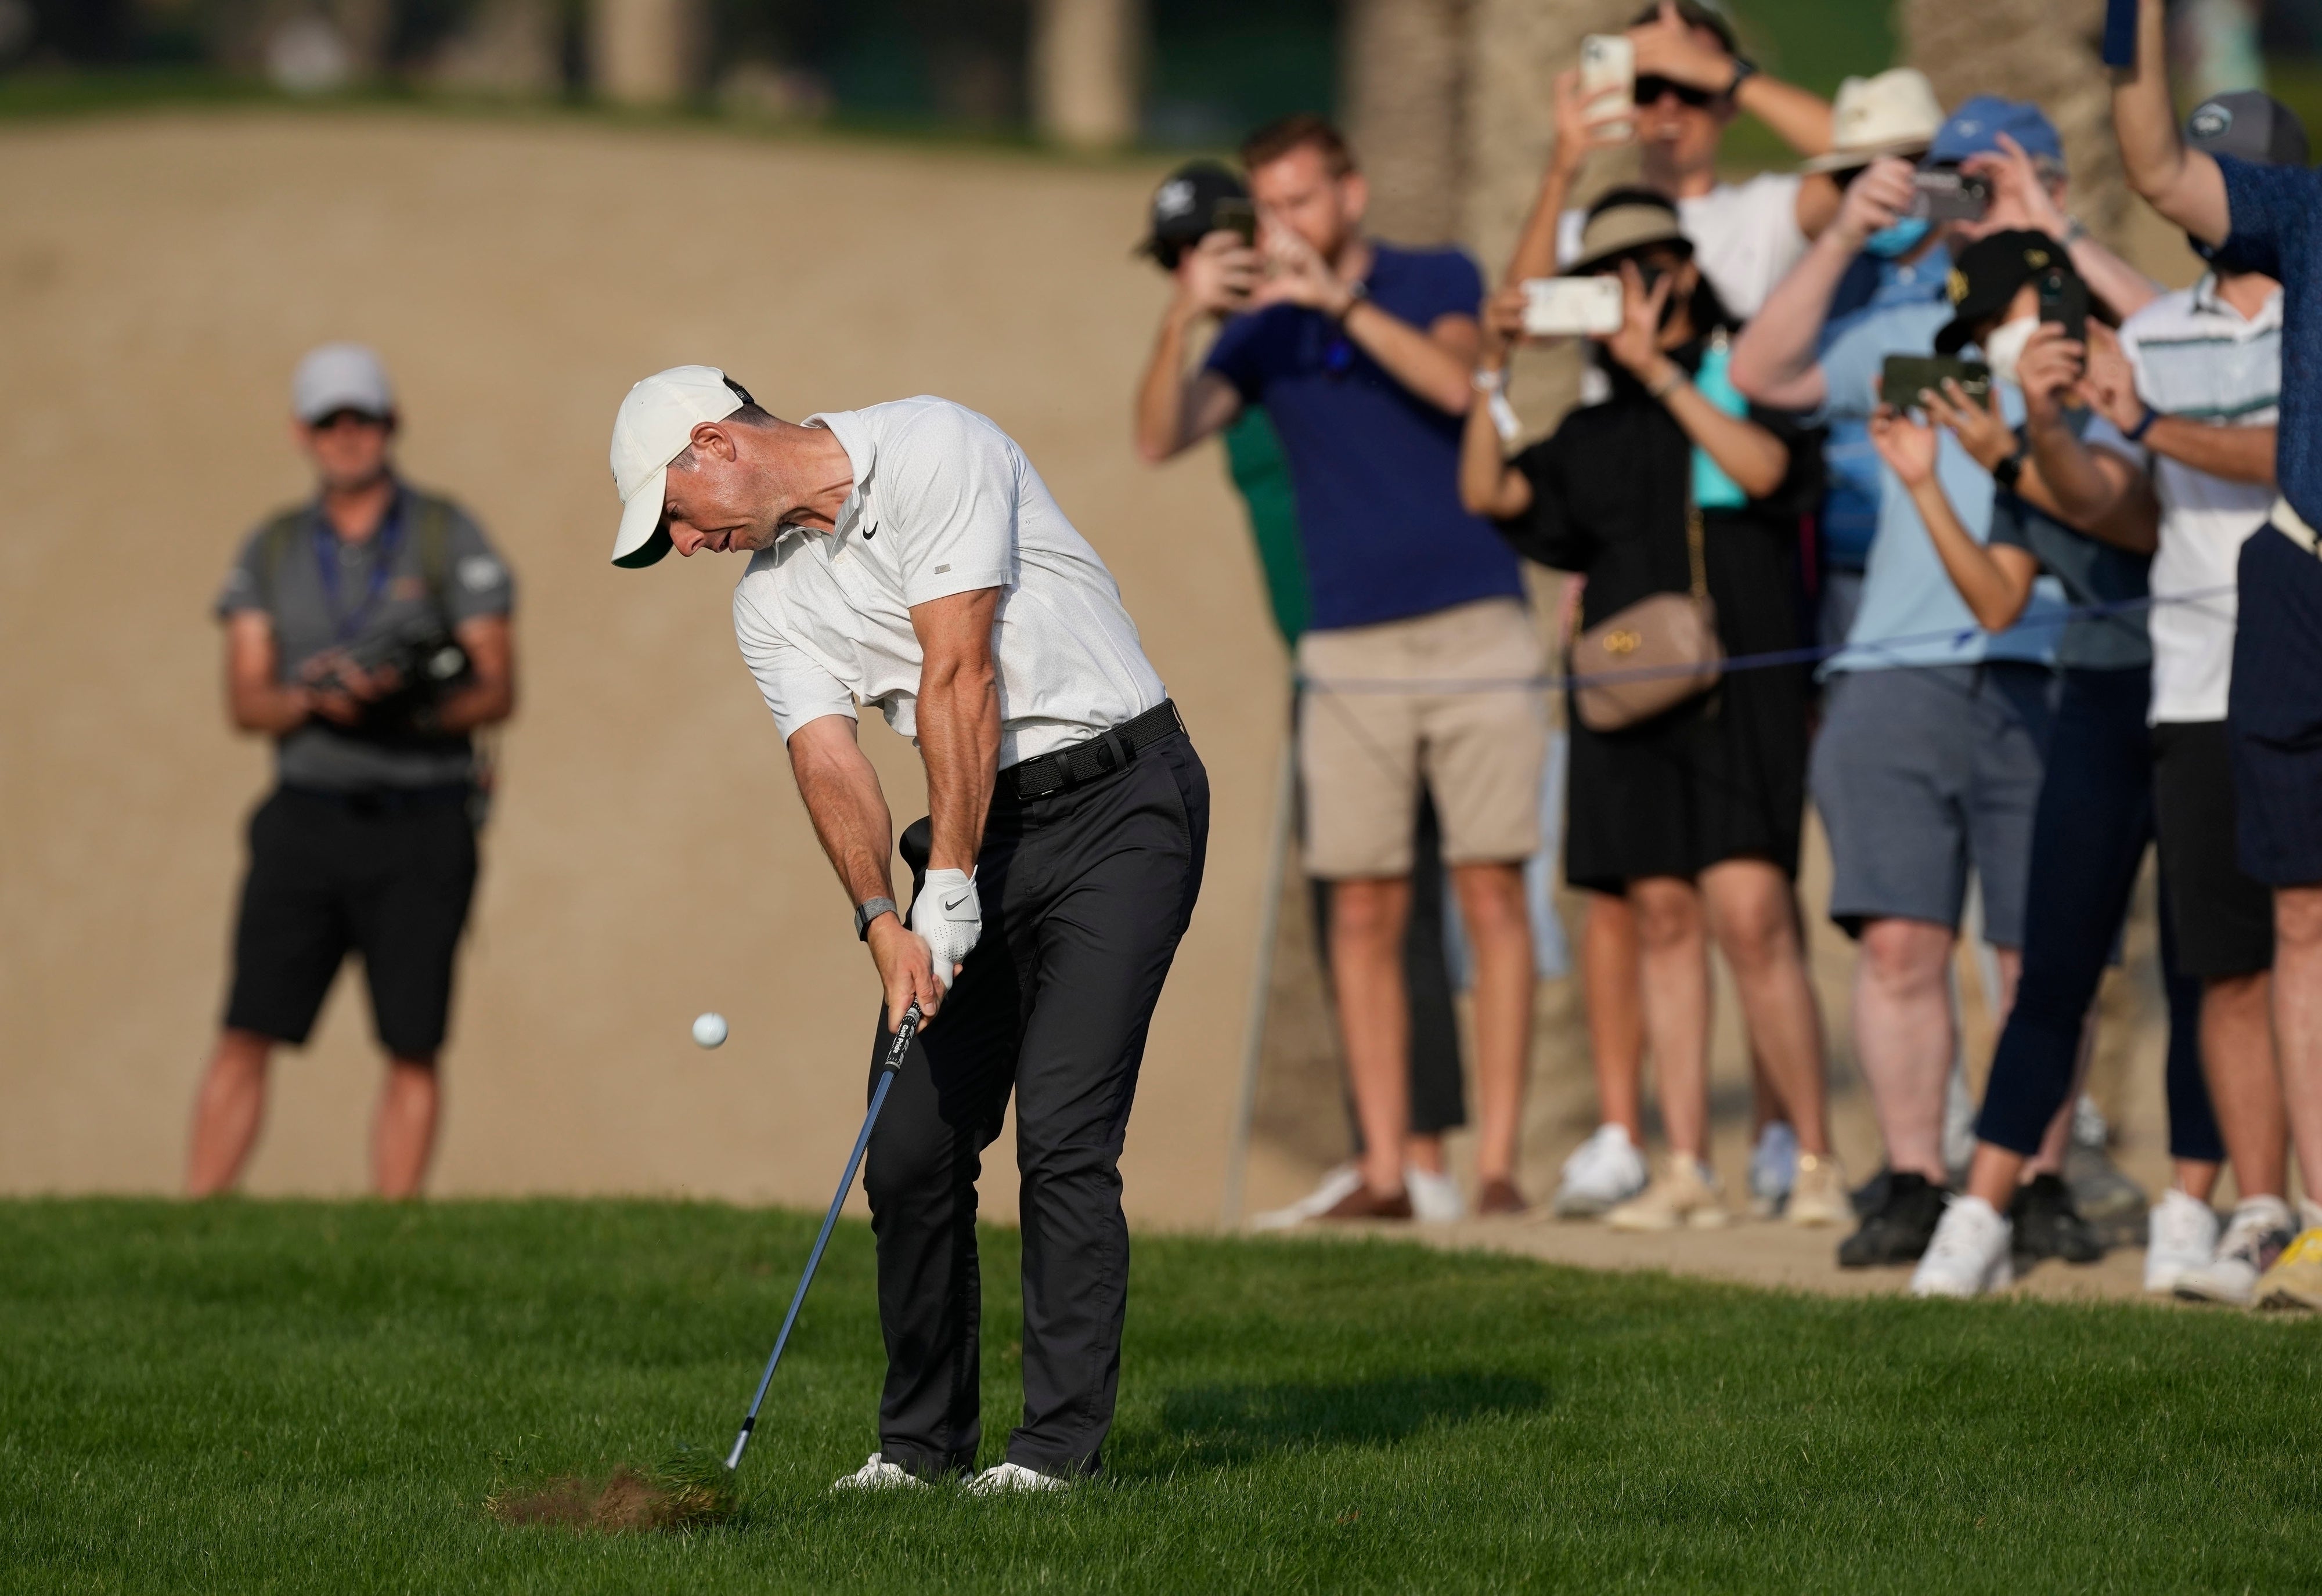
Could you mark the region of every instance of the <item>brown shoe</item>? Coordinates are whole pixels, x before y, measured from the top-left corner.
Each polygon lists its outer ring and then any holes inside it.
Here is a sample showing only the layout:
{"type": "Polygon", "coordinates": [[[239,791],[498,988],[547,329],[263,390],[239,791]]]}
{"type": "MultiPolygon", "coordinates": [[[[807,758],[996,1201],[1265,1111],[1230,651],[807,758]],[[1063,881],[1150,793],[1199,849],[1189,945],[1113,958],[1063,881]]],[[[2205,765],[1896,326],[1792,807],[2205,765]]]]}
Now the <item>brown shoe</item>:
{"type": "Polygon", "coordinates": [[[1366,1185],[1358,1187],[1318,1217],[1325,1220],[1410,1220],[1412,1217],[1412,1209],[1408,1192],[1401,1190],[1390,1194],[1377,1194],[1366,1185]]]}
{"type": "Polygon", "coordinates": [[[1476,1211],[1479,1216],[1517,1216],[1527,1212],[1529,1205],[1512,1181],[1503,1178],[1485,1181],[1476,1199],[1476,1211]]]}

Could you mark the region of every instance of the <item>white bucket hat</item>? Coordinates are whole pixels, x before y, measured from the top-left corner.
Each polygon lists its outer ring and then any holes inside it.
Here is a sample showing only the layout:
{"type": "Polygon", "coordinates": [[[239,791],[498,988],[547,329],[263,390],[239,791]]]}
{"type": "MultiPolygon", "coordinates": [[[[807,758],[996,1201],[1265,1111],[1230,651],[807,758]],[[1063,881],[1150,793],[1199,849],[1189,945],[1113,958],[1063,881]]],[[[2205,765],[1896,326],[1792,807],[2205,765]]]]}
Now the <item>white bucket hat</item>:
{"type": "Polygon", "coordinates": [[[1944,114],[1929,78],[1915,68],[1897,68],[1868,78],[1849,77],[1842,82],[1833,109],[1833,145],[1829,152],[1804,162],[1799,170],[1807,173],[1829,172],[1859,167],[1883,156],[1916,154],[1927,149],[1944,123],[1944,114]]]}

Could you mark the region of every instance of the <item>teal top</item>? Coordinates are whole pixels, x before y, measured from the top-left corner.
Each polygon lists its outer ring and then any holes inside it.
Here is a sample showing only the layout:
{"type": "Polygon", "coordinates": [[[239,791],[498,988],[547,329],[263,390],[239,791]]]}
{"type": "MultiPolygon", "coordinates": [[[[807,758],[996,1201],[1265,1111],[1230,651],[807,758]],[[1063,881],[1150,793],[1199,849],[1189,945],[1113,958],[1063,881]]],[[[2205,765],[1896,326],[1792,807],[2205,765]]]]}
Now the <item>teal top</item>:
{"type": "Polygon", "coordinates": [[[1275,430],[1262,406],[1247,406],[1222,433],[1232,482],[1244,501],[1275,624],[1286,644],[1294,646],[1309,624],[1308,583],[1296,520],[1295,502],[1287,464],[1275,430]]]}

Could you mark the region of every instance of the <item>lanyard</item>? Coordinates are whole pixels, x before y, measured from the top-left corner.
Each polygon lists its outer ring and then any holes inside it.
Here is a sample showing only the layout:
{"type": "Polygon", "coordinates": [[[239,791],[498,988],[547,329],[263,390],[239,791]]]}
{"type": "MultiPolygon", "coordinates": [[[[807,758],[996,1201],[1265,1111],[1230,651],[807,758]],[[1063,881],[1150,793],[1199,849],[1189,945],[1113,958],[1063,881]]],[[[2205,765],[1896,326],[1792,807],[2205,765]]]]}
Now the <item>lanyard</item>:
{"type": "Polygon", "coordinates": [[[335,644],[344,647],[357,637],[390,583],[403,527],[403,497],[399,491],[373,535],[373,560],[363,600],[352,612],[343,610],[339,595],[341,542],[328,524],[327,516],[318,511],[312,529],[317,570],[335,644]]]}

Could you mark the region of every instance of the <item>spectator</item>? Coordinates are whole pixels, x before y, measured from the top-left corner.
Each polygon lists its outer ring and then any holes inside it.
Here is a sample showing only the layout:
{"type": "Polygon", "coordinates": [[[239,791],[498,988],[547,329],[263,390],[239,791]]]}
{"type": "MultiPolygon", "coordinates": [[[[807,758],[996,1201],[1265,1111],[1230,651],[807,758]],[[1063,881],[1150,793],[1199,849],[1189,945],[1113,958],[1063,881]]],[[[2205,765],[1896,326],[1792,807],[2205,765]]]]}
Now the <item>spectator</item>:
{"type": "Polygon", "coordinates": [[[377,1035],[389,1063],[371,1141],[374,1187],[386,1197],[415,1195],[427,1169],[439,1115],[437,1064],[450,1008],[454,958],[478,868],[473,823],[478,767],[470,734],[513,711],[512,577],[481,532],[454,504],[403,484],[391,463],[398,415],[385,370],[370,350],[342,344],[315,349],[299,366],[293,384],[294,433],[316,470],[317,497],[270,518],[247,539],[216,605],[224,625],[227,701],[234,725],[275,737],[277,788],[252,816],[224,1023],[196,1103],[187,1185],[196,1196],[233,1186],[259,1135],[273,1046],[302,1044],[349,950],[361,953],[377,1035]]]}
{"type": "MultiPolygon", "coordinates": [[[[1996,401],[1979,405],[1952,382],[1946,393],[1888,396],[1870,423],[1877,447],[1914,499],[1946,571],[1982,627],[2000,632],[2022,615],[2039,571],[2050,571],[2080,611],[2065,623],[2056,645],[2061,689],[2034,824],[2021,982],[1992,1063],[1965,1194],[1948,1206],[1912,1281],[1916,1295],[1970,1296],[2010,1280],[2016,1256],[2093,1263],[2104,1249],[2078,1212],[2061,1172],[2098,981],[2119,935],[2153,826],[2148,735],[2151,655],[2142,606],[2157,515],[2137,446],[2080,405],[2083,344],[2041,319],[2042,286],[2066,283],[2061,243],[2037,232],[1994,233],[1965,250],[1951,277],[1955,315],[1936,346],[2000,349],[2030,328],[2009,380],[2021,391],[2026,419],[2021,433],[2007,426],[1996,401]],[[1937,425],[1950,431],[1978,462],[2011,479],[1996,497],[1987,543],[1968,536],[1934,476],[1937,425]],[[1897,402],[1927,413],[1918,423],[1897,402]]],[[[2164,976],[2171,999],[2170,1099],[2179,1191],[2197,1207],[2206,1204],[2222,1153],[2199,1077],[2198,992],[2178,976],[2164,936],[2164,976]]],[[[2110,350],[2110,333],[2097,324],[2088,336],[2110,350]]]]}
{"type": "MultiPolygon", "coordinates": [[[[1864,570],[1878,519],[1880,461],[1863,420],[1849,415],[1827,425],[1823,447],[1826,488],[1818,520],[1813,577],[1816,604],[1814,639],[1825,648],[1842,646],[1860,603],[1864,570]]],[[[1805,162],[1802,171],[1828,173],[1842,192],[1876,160],[1892,157],[1916,162],[1925,154],[1944,119],[1932,86],[1922,73],[1906,68],[1842,83],[1833,108],[1833,145],[1829,153],[1805,162]]],[[[1866,312],[1898,304],[1931,302],[1941,297],[1950,259],[1943,242],[1923,219],[1906,219],[1869,239],[1837,289],[1822,336],[1824,345],[1866,312]]]]}
{"type": "MultiPolygon", "coordinates": [[[[1882,470],[1877,534],[1847,652],[1833,660],[1825,715],[1809,775],[1833,855],[1833,919],[1860,940],[1853,1017],[1858,1053],[1870,1086],[1891,1172],[1860,1230],[1839,1249],[1843,1266],[1915,1262],[1933,1234],[1950,1180],[1942,1152],[1943,1105],[1956,1044],[1947,975],[1971,864],[1980,884],[1985,930],[1997,954],[2003,1010],[2013,1001],[2032,825],[2052,702],[2052,597],[2037,593],[2018,625],[1987,636],[1948,579],[1910,494],[1882,470]]],[[[1952,312],[1943,304],[1895,304],[1869,312],[1824,347],[1819,338],[1833,294],[1868,241],[1906,218],[1915,196],[1910,165],[1878,160],[1848,187],[1841,212],[1735,343],[1735,385],[1760,404],[1810,412],[1816,421],[1869,417],[1886,356],[1929,353],[1952,312]]],[[[1981,219],[1945,223],[1946,248],[2013,228],[2037,228],[2068,239],[2070,263],[2117,313],[2141,306],[2151,286],[2061,216],[2065,186],[2059,138],[2037,107],[1980,96],[1963,105],[1940,130],[1925,164],[1959,169],[1989,182],[1993,196],[1981,219]]],[[[1961,525],[1979,543],[1988,534],[1993,481],[1952,437],[1938,439],[1935,472],[1961,525]]],[[[2022,420],[2021,396],[2001,388],[2009,424],[2022,420]]]]}
{"type": "MultiPolygon", "coordinates": [[[[1832,148],[1833,108],[1819,97],[1766,75],[1738,54],[1731,23],[1716,7],[1689,0],[1663,0],[1641,11],[1627,33],[1636,48],[1633,104],[1592,103],[1583,99],[1577,68],[1555,80],[1556,137],[1550,164],[1504,282],[1549,276],[1578,253],[1584,214],[1566,205],[1590,153],[1639,142],[1643,186],[1674,203],[1700,268],[1729,312],[1746,318],[1836,208],[1836,188],[1828,178],[1767,174],[1738,186],[1719,180],[1715,161],[1725,130],[1742,109],[1751,112],[1804,154],[1818,155],[1832,148]]],[[[1602,1214],[1641,1190],[1648,1176],[1641,1146],[1640,1080],[1644,1027],[1637,1008],[1638,931],[1625,896],[1589,893],[1582,959],[1602,1124],[1566,1162],[1554,1211],[1572,1218],[1602,1214]]],[[[1751,1174],[1760,1205],[1769,1209],[1786,1197],[1796,1155],[1786,1128],[1766,1122],[1751,1174]]],[[[1604,369],[1592,364],[1583,375],[1583,401],[1601,402],[1609,392],[1604,369]]],[[[1753,1057],[1757,1101],[1762,1106],[1777,1097],[1753,1057]]]]}
{"type": "MultiPolygon", "coordinates": [[[[1824,1107],[1820,1028],[1805,970],[1793,890],[1804,804],[1808,682],[1799,668],[1740,670],[1696,698],[1623,730],[1601,733],[1572,716],[1566,878],[1577,886],[1628,898],[1641,931],[1643,1008],[1673,1150],[1663,1176],[1607,1216],[1616,1229],[1722,1226],[1729,1218],[1708,1163],[1709,934],[1714,935],[1736,978],[1750,1032],[1804,1144],[1788,1215],[1797,1224],[1834,1224],[1849,1212],[1844,1178],[1831,1148],[1824,1107]]],[[[1795,638],[1790,581],[1799,516],[1820,486],[1811,447],[1783,417],[1720,404],[1729,316],[1695,260],[1672,204],[1648,190],[1617,190],[1591,211],[1579,270],[1621,277],[1625,324],[1598,344],[1612,386],[1606,403],[1573,411],[1553,436],[1505,464],[1488,415],[1470,415],[1462,459],[1461,494],[1469,509],[1495,516],[1524,554],[1584,576],[1582,627],[1595,627],[1653,593],[1690,590],[1714,604],[1720,642],[1733,655],[1783,649],[1795,638]]],[[[1523,321],[1525,295],[1511,288],[1490,305],[1479,386],[1494,387],[1523,321]]]]}
{"type": "MultiPolygon", "coordinates": [[[[1443,1135],[1466,1123],[1462,1064],[1445,936],[1444,883],[1440,871],[1415,871],[1403,953],[1409,1001],[1410,1125],[1405,1172],[1416,1218],[1443,1221],[1460,1218],[1465,1202],[1446,1168],[1443,1135]]],[[[1310,605],[1288,463],[1263,406],[1248,406],[1220,431],[1231,480],[1243,500],[1277,630],[1293,651],[1307,625],[1310,605]]],[[[1177,169],[1156,188],[1142,250],[1173,277],[1178,295],[1171,311],[1197,322],[1223,319],[1227,312],[1199,310],[1198,275],[1244,241],[1220,216],[1221,207],[1249,205],[1248,187],[1237,175],[1217,162],[1198,160],[1177,169]],[[1209,258],[1197,255],[1202,241],[1214,238],[1209,258]]],[[[1355,1158],[1327,1172],[1314,1191],[1293,1205],[1255,1218],[1259,1228],[1286,1227],[1325,1212],[1359,1186],[1362,1134],[1359,1117],[1351,1115],[1355,1158]]],[[[1421,783],[1412,844],[1414,860],[1440,858],[1440,833],[1431,798],[1421,783]]],[[[1316,944],[1328,982],[1329,881],[1310,880],[1316,944]]],[[[1241,209],[1239,217],[1254,223],[1254,211],[1241,209]]]]}
{"type": "Polygon", "coordinates": [[[1194,298],[1166,315],[1138,399],[1138,447],[1147,460],[1166,459],[1220,428],[1250,404],[1268,410],[1291,465],[1310,586],[1312,628],[1299,642],[1299,670],[1314,684],[1299,732],[1309,871],[1333,880],[1330,944],[1337,1008],[1365,1145],[1364,1185],[1330,1210],[1337,1218],[1406,1218],[1412,1211],[1402,1163],[1409,1121],[1406,1071],[1408,1006],[1400,951],[1411,896],[1412,809],[1422,776],[1436,798],[1454,884],[1475,955],[1481,1212],[1516,1212],[1524,1205],[1513,1178],[1532,1004],[1532,955],[1521,862],[1538,849],[1537,803],[1547,732],[1535,690],[1450,691],[1431,685],[1480,679],[1528,683],[1541,663],[1515,560],[1486,523],[1460,509],[1456,486],[1459,420],[1470,401],[1481,277],[1462,253],[1395,249],[1362,235],[1367,189],[1340,134],[1319,117],[1297,116],[1259,130],[1241,151],[1261,215],[1261,254],[1220,249],[1194,298]],[[1184,373],[1184,338],[1197,315],[1231,309],[1245,294],[1252,312],[1228,324],[1198,371],[1184,373]],[[1330,691],[1334,681],[1408,683],[1412,691],[1330,691]]]}
{"type": "Polygon", "coordinates": [[[2219,1249],[2264,1269],[2251,1293],[2261,1305],[2322,1309],[2322,697],[2313,690],[2322,654],[2322,577],[2314,524],[2322,515],[2322,329],[2315,297],[2322,292],[2322,241],[2313,231],[2322,213],[2322,176],[2301,165],[2262,163],[2184,146],[2171,116],[2161,0],[2139,0],[2136,65],[2116,77],[2113,118],[2134,188],[2227,269],[2262,273],[2283,285],[2277,498],[2266,524],[2242,543],[2237,555],[2238,609],[2226,709],[2240,866],[2272,889],[2275,940],[2271,999],[2277,1069],[2304,1191],[2295,1236],[2276,1254],[2278,1233],[2243,1242],[2240,1214],[2219,1249]]]}

